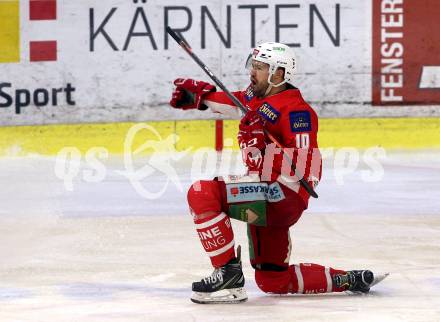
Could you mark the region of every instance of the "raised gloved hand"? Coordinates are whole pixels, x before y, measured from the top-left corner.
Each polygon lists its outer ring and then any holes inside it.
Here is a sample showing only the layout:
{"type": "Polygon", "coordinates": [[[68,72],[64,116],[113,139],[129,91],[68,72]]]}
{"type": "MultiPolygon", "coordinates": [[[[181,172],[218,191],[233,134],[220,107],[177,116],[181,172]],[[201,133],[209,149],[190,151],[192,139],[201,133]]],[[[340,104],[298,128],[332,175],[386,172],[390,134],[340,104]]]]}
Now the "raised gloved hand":
{"type": "Polygon", "coordinates": [[[263,155],[265,147],[266,147],[264,129],[264,119],[255,111],[248,111],[244,117],[241,120],[239,127],[238,140],[242,154],[243,160],[250,171],[260,171],[263,166],[263,155]]]}
{"type": "Polygon", "coordinates": [[[204,95],[216,91],[216,87],[206,82],[189,79],[178,78],[174,81],[174,85],[176,85],[176,88],[173,93],[169,104],[175,108],[186,110],[189,109],[196,109],[203,110],[207,109],[206,105],[202,105],[202,100],[204,95]]]}

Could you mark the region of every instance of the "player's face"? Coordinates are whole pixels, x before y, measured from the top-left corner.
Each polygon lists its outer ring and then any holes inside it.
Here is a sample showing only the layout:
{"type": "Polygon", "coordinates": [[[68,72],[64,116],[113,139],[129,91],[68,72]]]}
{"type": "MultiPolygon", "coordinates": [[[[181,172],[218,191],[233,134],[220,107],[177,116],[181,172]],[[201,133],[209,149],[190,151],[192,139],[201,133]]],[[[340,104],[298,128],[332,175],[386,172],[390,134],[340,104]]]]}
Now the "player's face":
{"type": "Polygon", "coordinates": [[[262,62],[257,61],[253,61],[250,70],[250,74],[251,86],[255,95],[258,97],[264,97],[266,91],[269,84],[268,83],[269,69],[269,65],[262,62]]]}

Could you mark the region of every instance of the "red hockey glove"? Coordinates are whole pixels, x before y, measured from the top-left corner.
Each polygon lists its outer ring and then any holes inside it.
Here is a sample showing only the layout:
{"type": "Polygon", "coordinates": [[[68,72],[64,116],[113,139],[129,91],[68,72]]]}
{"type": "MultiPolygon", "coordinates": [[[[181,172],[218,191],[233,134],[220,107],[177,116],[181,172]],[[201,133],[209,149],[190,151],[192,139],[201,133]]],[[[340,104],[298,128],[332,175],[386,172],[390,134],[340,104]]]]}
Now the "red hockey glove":
{"type": "Polygon", "coordinates": [[[207,106],[201,104],[202,102],[203,96],[211,92],[216,91],[215,86],[205,82],[201,81],[197,81],[192,79],[187,79],[179,78],[174,81],[174,85],[176,85],[176,88],[173,93],[170,101],[170,105],[175,108],[186,110],[189,109],[196,109],[203,110],[207,109],[207,106]]]}
{"type": "Polygon", "coordinates": [[[260,171],[263,166],[263,155],[265,147],[266,147],[264,129],[264,121],[256,111],[248,111],[244,117],[241,120],[239,127],[238,140],[242,154],[243,160],[250,171],[260,171]]]}

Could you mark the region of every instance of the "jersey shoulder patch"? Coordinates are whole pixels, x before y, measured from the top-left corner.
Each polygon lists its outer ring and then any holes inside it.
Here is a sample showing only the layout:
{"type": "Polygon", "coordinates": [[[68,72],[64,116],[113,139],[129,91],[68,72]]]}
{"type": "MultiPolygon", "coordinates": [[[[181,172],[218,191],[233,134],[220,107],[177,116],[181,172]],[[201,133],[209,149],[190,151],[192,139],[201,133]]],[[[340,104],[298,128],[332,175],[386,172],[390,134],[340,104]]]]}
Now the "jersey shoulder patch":
{"type": "Polygon", "coordinates": [[[253,87],[249,86],[248,87],[244,92],[244,96],[246,101],[249,102],[254,97],[254,93],[252,88],[253,87]]]}
{"type": "Polygon", "coordinates": [[[289,113],[291,131],[294,132],[307,132],[312,130],[311,117],[310,112],[308,111],[294,111],[289,113]]]}
{"type": "Polygon", "coordinates": [[[258,112],[262,117],[268,121],[274,125],[280,116],[280,112],[278,111],[272,106],[269,103],[265,102],[264,104],[259,107],[258,112]]]}

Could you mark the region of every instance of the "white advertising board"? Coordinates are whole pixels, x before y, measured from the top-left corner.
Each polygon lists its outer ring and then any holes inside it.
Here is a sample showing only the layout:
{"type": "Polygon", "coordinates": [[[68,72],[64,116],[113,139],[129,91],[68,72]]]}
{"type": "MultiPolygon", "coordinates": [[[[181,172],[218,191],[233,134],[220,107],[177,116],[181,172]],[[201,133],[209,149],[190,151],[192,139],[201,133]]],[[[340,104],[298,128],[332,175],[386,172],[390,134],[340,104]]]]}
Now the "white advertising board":
{"type": "Polygon", "coordinates": [[[371,106],[372,57],[371,48],[372,10],[370,1],[351,0],[263,1],[256,0],[222,1],[213,0],[199,1],[189,0],[179,4],[174,1],[116,0],[47,0],[40,7],[32,1],[20,0],[19,5],[19,55],[16,61],[1,61],[0,66],[0,125],[136,121],[190,118],[214,118],[211,113],[175,111],[168,106],[175,78],[182,77],[209,80],[205,74],[165,32],[166,24],[180,32],[199,56],[231,90],[244,89],[248,83],[248,75],[243,65],[254,44],[265,41],[277,41],[290,44],[298,55],[298,70],[296,84],[322,117],[417,115],[438,115],[438,108],[433,106],[413,108],[406,107],[384,108],[371,106]]]}

